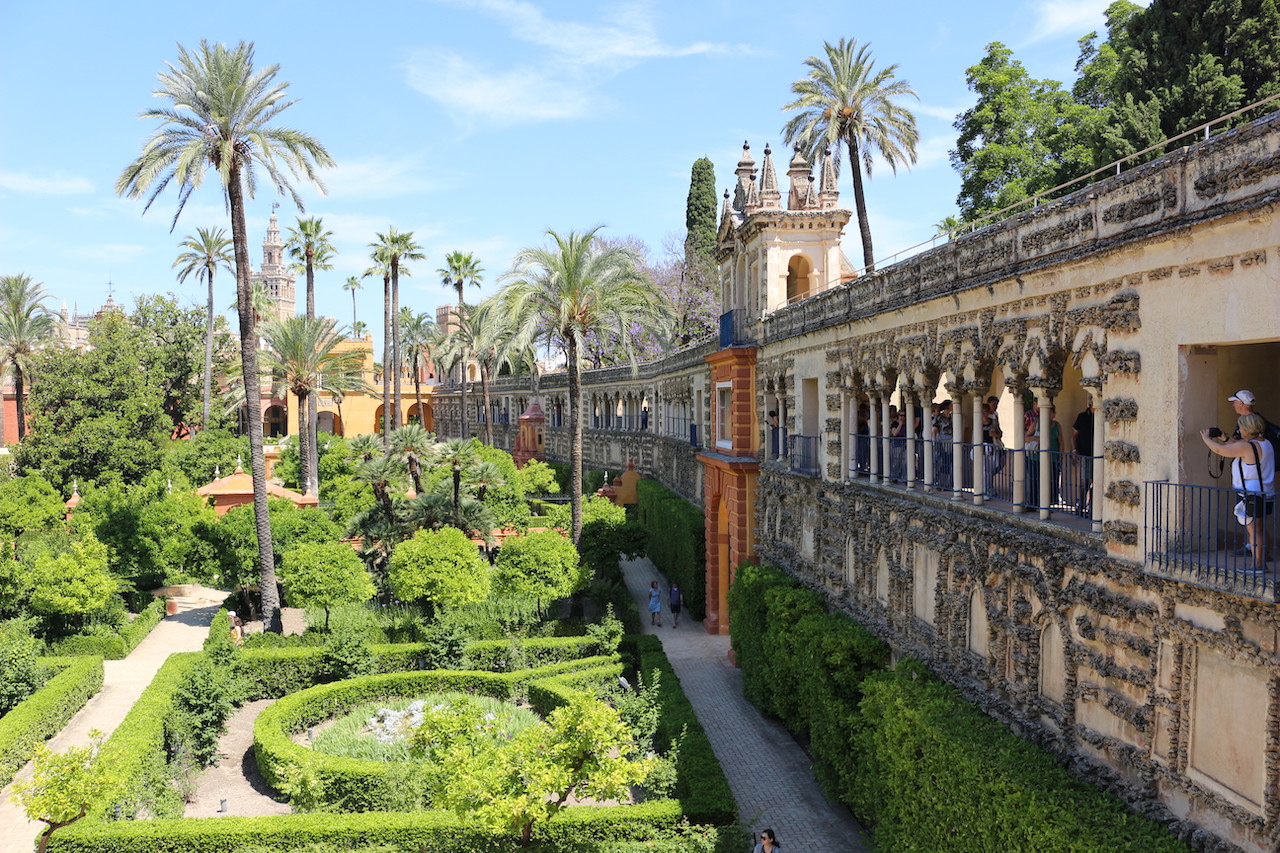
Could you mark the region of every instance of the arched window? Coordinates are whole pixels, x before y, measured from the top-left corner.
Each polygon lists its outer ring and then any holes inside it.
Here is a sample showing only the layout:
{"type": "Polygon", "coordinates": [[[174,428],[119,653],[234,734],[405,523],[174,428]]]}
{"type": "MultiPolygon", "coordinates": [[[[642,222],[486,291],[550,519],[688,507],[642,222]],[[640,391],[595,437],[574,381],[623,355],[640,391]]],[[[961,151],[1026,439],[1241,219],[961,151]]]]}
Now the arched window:
{"type": "Polygon", "coordinates": [[[803,255],[797,255],[792,257],[788,263],[787,282],[787,303],[809,296],[812,292],[811,273],[812,268],[808,258],[803,255]]]}

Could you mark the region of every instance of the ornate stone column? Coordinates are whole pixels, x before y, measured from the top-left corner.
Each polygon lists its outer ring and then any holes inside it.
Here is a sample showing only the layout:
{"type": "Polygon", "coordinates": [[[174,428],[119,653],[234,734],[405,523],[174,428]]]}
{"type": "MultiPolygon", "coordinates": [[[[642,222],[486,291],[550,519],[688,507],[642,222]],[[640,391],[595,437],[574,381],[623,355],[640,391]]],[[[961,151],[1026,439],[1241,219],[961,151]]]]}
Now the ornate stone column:
{"type": "Polygon", "coordinates": [[[962,499],[964,438],[962,409],[963,401],[963,392],[958,388],[949,388],[952,405],[952,490],[951,499],[957,501],[962,499]]]}
{"type": "Polygon", "coordinates": [[[915,394],[909,386],[902,386],[902,392],[907,426],[905,431],[906,459],[906,474],[907,488],[914,489],[916,484],[916,440],[914,427],[915,423],[915,394]]]}
{"type": "Polygon", "coordinates": [[[890,482],[892,477],[891,456],[891,449],[892,441],[890,435],[891,428],[890,405],[892,386],[880,388],[881,396],[882,433],[884,433],[878,449],[881,460],[882,482],[890,482]]]}
{"type": "Polygon", "coordinates": [[[1013,397],[1013,417],[1014,423],[1005,429],[1005,435],[1012,439],[1005,445],[1012,451],[1013,473],[1013,489],[1012,493],[1013,509],[1015,513],[1026,512],[1026,466],[1025,443],[1025,408],[1021,385],[1006,384],[1013,397]]]}
{"type": "Polygon", "coordinates": [[[986,462],[982,428],[983,402],[983,393],[986,387],[978,387],[978,383],[973,383],[970,387],[972,402],[972,418],[973,498],[974,505],[982,506],[984,502],[986,489],[985,466],[986,462]]]}
{"type": "Polygon", "coordinates": [[[1052,467],[1052,461],[1048,452],[1051,435],[1051,411],[1052,401],[1046,388],[1035,388],[1039,418],[1039,428],[1038,433],[1039,451],[1037,455],[1039,476],[1038,491],[1039,519],[1048,520],[1051,515],[1050,502],[1052,467]]]}
{"type": "Polygon", "coordinates": [[[879,442],[881,430],[880,424],[879,391],[873,388],[868,390],[869,417],[868,421],[869,437],[869,481],[874,484],[881,482],[879,442]]]}

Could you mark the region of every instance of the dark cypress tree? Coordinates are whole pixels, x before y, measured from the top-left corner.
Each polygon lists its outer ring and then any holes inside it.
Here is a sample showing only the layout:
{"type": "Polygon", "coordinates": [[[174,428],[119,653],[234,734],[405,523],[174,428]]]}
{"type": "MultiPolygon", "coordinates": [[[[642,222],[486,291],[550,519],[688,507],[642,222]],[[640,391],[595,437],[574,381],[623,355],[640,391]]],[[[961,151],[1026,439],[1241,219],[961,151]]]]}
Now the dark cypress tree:
{"type": "Polygon", "coordinates": [[[691,172],[691,182],[686,205],[686,250],[690,253],[695,252],[709,257],[715,244],[716,226],[716,203],[714,165],[708,158],[704,157],[694,161],[691,172]]]}

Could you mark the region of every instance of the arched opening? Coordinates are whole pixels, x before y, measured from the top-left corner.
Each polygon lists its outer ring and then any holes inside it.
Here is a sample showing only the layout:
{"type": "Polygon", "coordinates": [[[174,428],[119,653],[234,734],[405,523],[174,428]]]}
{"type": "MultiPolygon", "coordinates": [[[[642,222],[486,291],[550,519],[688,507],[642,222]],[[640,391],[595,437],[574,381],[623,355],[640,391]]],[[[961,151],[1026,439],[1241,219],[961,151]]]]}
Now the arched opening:
{"type": "Polygon", "coordinates": [[[279,437],[287,435],[287,411],[282,405],[271,405],[264,413],[263,428],[265,437],[279,437]]]}
{"type": "Polygon", "coordinates": [[[317,431],[320,433],[328,433],[337,436],[343,436],[343,426],[341,418],[334,412],[323,411],[318,413],[317,420],[317,431]]]}
{"type": "Polygon", "coordinates": [[[375,409],[373,431],[374,434],[381,435],[383,431],[383,427],[385,407],[384,405],[380,405],[375,409]]]}
{"type": "Polygon", "coordinates": [[[811,295],[811,276],[812,266],[808,258],[803,255],[795,255],[788,261],[787,284],[787,299],[788,303],[811,295]]]}

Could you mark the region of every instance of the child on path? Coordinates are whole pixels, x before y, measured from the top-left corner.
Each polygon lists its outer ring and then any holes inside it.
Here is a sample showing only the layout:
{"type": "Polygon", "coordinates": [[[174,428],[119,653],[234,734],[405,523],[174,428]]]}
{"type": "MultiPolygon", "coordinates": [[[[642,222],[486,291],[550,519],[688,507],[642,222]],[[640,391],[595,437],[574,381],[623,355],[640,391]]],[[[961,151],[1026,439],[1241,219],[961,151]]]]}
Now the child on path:
{"type": "Polygon", "coordinates": [[[672,625],[673,629],[678,627],[678,622],[682,609],[682,591],[677,582],[673,582],[670,587],[669,592],[669,605],[672,616],[672,625]]]}
{"type": "Polygon", "coordinates": [[[655,579],[651,584],[648,607],[651,618],[651,625],[661,627],[660,617],[661,611],[661,595],[658,583],[655,579]]]}

